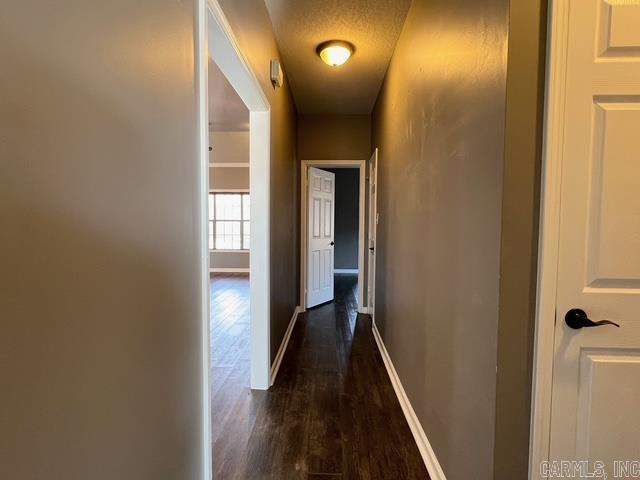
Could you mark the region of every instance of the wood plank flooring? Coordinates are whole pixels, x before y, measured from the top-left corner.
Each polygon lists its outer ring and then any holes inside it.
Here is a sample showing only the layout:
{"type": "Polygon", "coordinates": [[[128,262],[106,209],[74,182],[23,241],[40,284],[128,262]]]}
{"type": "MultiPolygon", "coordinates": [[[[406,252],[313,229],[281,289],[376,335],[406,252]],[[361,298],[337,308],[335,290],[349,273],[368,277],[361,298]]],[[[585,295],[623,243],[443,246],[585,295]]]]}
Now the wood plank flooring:
{"type": "Polygon", "coordinates": [[[270,480],[274,479],[293,480],[423,480],[429,478],[392,387],[372,334],[370,317],[357,314],[357,275],[336,275],[336,300],[299,316],[275,384],[268,392],[250,391],[249,386],[249,296],[248,278],[236,276],[213,277],[211,285],[212,302],[213,386],[213,443],[214,476],[215,480],[270,480]]]}

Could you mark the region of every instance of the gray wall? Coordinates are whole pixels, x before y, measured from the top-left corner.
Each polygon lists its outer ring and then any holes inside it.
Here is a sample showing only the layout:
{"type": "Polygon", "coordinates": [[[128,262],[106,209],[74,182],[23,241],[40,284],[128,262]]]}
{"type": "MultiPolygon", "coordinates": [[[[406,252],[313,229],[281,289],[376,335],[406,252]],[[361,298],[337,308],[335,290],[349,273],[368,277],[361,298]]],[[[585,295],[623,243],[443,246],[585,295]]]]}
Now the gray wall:
{"type": "Polygon", "coordinates": [[[269,15],[263,0],[218,0],[229,22],[271,105],[271,239],[271,327],[271,357],[273,362],[297,303],[299,288],[298,277],[299,241],[297,217],[299,210],[299,168],[296,156],[296,116],[295,105],[289,89],[286,68],[284,74],[284,86],[274,90],[270,81],[270,59],[279,59],[282,65],[269,15]]]}
{"type": "Polygon", "coordinates": [[[193,480],[202,479],[201,348],[200,231],[198,221],[199,160],[194,73],[194,6],[192,1],[149,0],[104,2],[22,0],[2,3],[0,18],[0,253],[0,316],[2,324],[0,339],[0,479],[193,480]]]}
{"type": "Polygon", "coordinates": [[[314,115],[298,115],[298,156],[300,160],[367,160],[371,155],[371,115],[333,115],[318,114],[314,115]]]}
{"type": "Polygon", "coordinates": [[[338,168],[326,170],[334,173],[336,177],[335,182],[335,246],[334,250],[335,254],[334,265],[335,269],[358,269],[359,217],[359,169],[350,169],[338,168]]]}
{"type": "Polygon", "coordinates": [[[373,113],[373,145],[380,147],[378,198],[380,216],[377,251],[376,321],[408,396],[449,480],[487,480],[493,477],[493,457],[503,168],[508,10],[508,0],[414,0],[373,113]]]}

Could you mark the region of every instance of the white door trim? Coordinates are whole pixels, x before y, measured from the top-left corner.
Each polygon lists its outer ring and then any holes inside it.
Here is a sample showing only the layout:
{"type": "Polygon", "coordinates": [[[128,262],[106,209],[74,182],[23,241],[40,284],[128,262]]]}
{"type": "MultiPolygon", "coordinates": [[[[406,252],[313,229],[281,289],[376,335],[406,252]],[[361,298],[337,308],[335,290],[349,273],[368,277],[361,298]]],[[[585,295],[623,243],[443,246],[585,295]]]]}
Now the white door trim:
{"type": "Polygon", "coordinates": [[[369,210],[369,224],[367,233],[368,237],[367,246],[367,307],[365,312],[371,316],[373,324],[375,325],[375,303],[376,275],[377,267],[376,260],[377,238],[378,206],[377,202],[378,188],[378,180],[379,160],[378,149],[376,146],[369,161],[369,179],[367,195],[369,210]],[[371,164],[375,158],[375,170],[373,170],[371,164]],[[373,255],[371,250],[373,242],[373,255]],[[372,193],[372,183],[374,188],[372,193]]]}
{"type": "Polygon", "coordinates": [[[569,0],[551,0],[549,9],[546,89],[544,143],[543,147],[538,272],[533,369],[532,403],[529,465],[529,479],[538,479],[540,463],[549,459],[551,412],[551,399],[554,352],[555,320],[559,243],[560,209],[564,135],[567,64],[569,24],[569,0]]]}
{"type": "Polygon", "coordinates": [[[251,342],[250,355],[251,389],[267,390],[270,384],[270,203],[270,104],[236,39],[217,0],[207,0],[209,13],[208,32],[209,54],[249,109],[250,113],[250,206],[252,214],[250,274],[251,342]]]}
{"type": "Polygon", "coordinates": [[[301,205],[300,228],[301,247],[300,264],[300,304],[304,312],[306,308],[307,275],[306,277],[307,239],[307,180],[309,167],[326,168],[359,168],[359,230],[358,253],[358,311],[366,314],[364,302],[364,266],[365,234],[365,194],[366,172],[366,160],[301,160],[301,205]]]}
{"type": "Polygon", "coordinates": [[[208,234],[209,159],[208,147],[209,141],[208,114],[208,40],[207,31],[208,15],[205,0],[198,0],[195,5],[194,33],[196,98],[198,107],[198,120],[199,168],[200,172],[199,179],[198,226],[200,242],[199,253],[200,257],[201,345],[201,380],[202,410],[201,414],[202,468],[202,480],[213,480],[212,451],[211,383],[210,376],[210,301],[209,284],[210,280],[209,267],[208,234]]]}

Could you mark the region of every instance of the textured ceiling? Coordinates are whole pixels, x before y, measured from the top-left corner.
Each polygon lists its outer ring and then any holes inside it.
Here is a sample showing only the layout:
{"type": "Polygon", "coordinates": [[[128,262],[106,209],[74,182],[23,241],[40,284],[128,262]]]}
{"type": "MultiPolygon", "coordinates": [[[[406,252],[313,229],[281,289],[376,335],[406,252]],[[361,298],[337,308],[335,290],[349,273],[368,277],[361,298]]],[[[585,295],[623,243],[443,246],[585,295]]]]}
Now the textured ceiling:
{"type": "Polygon", "coordinates": [[[412,0],[265,0],[273,24],[284,65],[284,72],[287,77],[300,113],[370,113],[375,101],[412,0]],[[345,65],[331,68],[322,62],[315,52],[318,43],[333,39],[347,40],[355,45],[356,53],[345,65]]]}
{"type": "Polygon", "coordinates": [[[244,131],[249,130],[249,111],[241,99],[216,64],[210,58],[209,63],[209,82],[208,86],[209,106],[209,119],[211,131],[244,131]]]}

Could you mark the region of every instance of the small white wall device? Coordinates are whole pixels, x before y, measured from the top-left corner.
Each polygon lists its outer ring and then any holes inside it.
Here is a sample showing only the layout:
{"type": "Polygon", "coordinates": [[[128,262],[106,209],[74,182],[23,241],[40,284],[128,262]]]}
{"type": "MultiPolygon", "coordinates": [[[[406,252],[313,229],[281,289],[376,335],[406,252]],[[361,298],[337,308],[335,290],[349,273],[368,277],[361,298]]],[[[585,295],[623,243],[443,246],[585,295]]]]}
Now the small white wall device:
{"type": "Polygon", "coordinates": [[[274,58],[271,62],[270,78],[274,89],[282,86],[283,82],[283,73],[279,61],[274,58]]]}

